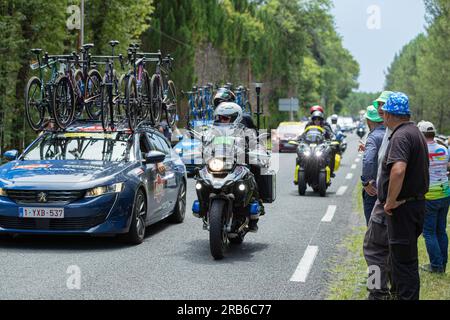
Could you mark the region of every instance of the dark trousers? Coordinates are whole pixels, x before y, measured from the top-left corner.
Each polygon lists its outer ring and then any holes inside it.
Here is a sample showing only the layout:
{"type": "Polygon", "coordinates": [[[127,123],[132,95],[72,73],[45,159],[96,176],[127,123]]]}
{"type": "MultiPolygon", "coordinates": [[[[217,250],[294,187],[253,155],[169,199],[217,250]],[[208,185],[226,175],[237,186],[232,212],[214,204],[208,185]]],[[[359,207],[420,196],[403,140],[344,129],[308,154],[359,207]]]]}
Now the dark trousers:
{"type": "Polygon", "coordinates": [[[425,201],[412,201],[404,204],[392,211],[393,215],[387,217],[389,243],[392,273],[392,279],[395,287],[396,287],[399,300],[418,300],[420,295],[420,280],[418,266],[418,245],[417,247],[418,238],[421,234],[423,229],[425,210],[425,201]]]}
{"type": "Polygon", "coordinates": [[[372,212],[374,207],[377,200],[377,196],[370,196],[364,189],[362,192],[363,203],[365,219],[366,219],[366,224],[368,227],[371,214],[372,212]]]}
{"type": "Polygon", "coordinates": [[[379,268],[380,274],[380,287],[368,289],[369,291],[369,300],[385,300],[389,298],[391,294],[395,294],[396,289],[392,285],[390,265],[388,233],[387,225],[385,222],[384,210],[383,205],[377,201],[373,209],[374,213],[368,224],[368,228],[365,235],[363,247],[363,251],[366,262],[369,268],[374,266],[379,268]],[[389,289],[389,281],[391,284],[391,289],[389,289]]]}

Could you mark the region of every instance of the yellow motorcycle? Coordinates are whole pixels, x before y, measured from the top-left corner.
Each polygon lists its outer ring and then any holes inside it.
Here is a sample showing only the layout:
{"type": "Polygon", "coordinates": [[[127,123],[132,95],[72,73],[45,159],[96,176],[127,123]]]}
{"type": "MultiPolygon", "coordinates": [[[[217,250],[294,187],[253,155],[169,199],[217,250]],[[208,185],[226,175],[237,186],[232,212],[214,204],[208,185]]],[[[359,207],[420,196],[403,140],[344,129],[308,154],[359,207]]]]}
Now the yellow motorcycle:
{"type": "Polygon", "coordinates": [[[289,143],[297,146],[297,155],[294,182],[298,187],[298,191],[301,196],[305,195],[308,184],[314,191],[319,193],[321,197],[326,197],[326,191],[331,184],[331,167],[334,167],[334,173],[340,168],[341,157],[339,153],[339,141],[327,141],[325,138],[325,131],[322,127],[316,126],[308,126],[299,141],[290,141],[289,143]]]}

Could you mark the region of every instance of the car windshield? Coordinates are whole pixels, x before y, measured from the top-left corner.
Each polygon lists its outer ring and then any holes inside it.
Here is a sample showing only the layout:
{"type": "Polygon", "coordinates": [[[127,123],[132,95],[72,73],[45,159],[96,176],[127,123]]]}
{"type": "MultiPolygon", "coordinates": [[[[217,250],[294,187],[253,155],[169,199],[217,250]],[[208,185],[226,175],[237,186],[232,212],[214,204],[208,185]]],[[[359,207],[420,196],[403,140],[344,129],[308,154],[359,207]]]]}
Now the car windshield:
{"type": "Polygon", "coordinates": [[[75,160],[102,161],[119,162],[127,159],[132,143],[131,135],[123,133],[105,133],[70,132],[66,133],[55,133],[47,134],[33,144],[22,157],[23,160],[75,160]]]}
{"type": "Polygon", "coordinates": [[[280,126],[278,129],[279,133],[282,134],[291,133],[296,134],[300,134],[303,130],[302,126],[299,126],[289,125],[287,126],[280,126]]]}

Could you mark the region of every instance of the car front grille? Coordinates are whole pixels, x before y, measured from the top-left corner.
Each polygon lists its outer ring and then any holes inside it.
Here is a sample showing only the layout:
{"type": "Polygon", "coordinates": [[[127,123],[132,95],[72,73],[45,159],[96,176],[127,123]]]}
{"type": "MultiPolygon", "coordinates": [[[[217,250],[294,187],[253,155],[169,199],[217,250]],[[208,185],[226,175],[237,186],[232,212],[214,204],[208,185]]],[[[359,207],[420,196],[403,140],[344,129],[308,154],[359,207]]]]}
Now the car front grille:
{"type": "Polygon", "coordinates": [[[96,226],[104,222],[106,218],[106,215],[98,215],[100,216],[89,217],[56,219],[36,218],[26,218],[12,217],[0,216],[0,227],[6,229],[29,230],[40,230],[63,231],[71,230],[72,231],[76,231],[87,230],[96,226]]]}
{"type": "Polygon", "coordinates": [[[8,197],[17,203],[36,204],[50,203],[53,204],[67,204],[75,201],[80,199],[85,196],[85,191],[51,191],[29,190],[6,190],[8,197]]]}

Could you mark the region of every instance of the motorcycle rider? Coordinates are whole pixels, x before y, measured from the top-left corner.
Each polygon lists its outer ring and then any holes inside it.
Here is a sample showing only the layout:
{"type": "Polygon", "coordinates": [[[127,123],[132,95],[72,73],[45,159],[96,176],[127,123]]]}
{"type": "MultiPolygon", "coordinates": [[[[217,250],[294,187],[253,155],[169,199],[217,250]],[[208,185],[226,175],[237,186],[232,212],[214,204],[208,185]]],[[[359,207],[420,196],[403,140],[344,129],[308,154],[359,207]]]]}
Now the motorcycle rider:
{"type": "Polygon", "coordinates": [[[333,134],[333,130],[331,125],[325,120],[325,113],[324,108],[318,105],[310,108],[311,119],[312,120],[307,123],[306,127],[310,126],[311,125],[315,125],[312,123],[313,113],[314,113],[318,111],[322,114],[322,123],[320,126],[327,130],[329,133],[333,134]]]}
{"type": "MultiPolygon", "coordinates": [[[[305,132],[307,131],[308,127],[315,126],[321,127],[321,128],[325,130],[324,135],[325,139],[331,141],[331,140],[335,140],[335,135],[332,130],[330,125],[325,121],[324,114],[319,110],[317,110],[312,113],[310,122],[308,122],[305,128],[305,132]]],[[[330,171],[331,177],[335,177],[334,171],[335,163],[336,151],[334,151],[330,153],[329,165],[330,163],[330,171]]],[[[300,138],[302,141],[305,135],[305,133],[304,132],[300,138]]]]}
{"type": "Polygon", "coordinates": [[[337,114],[333,114],[331,117],[331,127],[334,133],[337,134],[340,130],[341,132],[341,128],[338,123],[338,116],[337,114]]]}
{"type": "Polygon", "coordinates": [[[219,88],[213,99],[213,103],[215,108],[217,108],[221,103],[226,102],[234,102],[236,101],[236,97],[234,93],[230,89],[226,88],[219,88]]]}
{"type": "MultiPolygon", "coordinates": [[[[223,102],[219,104],[214,113],[214,126],[235,126],[237,132],[239,132],[244,137],[249,137],[249,145],[245,147],[245,152],[247,153],[256,147],[257,143],[257,139],[255,127],[253,128],[245,123],[248,119],[243,115],[242,108],[237,104],[233,102],[223,102]]],[[[260,215],[264,215],[264,207],[259,195],[258,188],[256,181],[256,176],[260,174],[261,168],[258,164],[250,163],[250,170],[253,175],[252,179],[253,179],[255,201],[258,201],[261,209],[260,215]]],[[[257,232],[258,228],[257,224],[260,218],[251,216],[248,227],[250,232],[257,232]]],[[[217,99],[229,96],[228,89],[223,91],[217,99]]]]}

